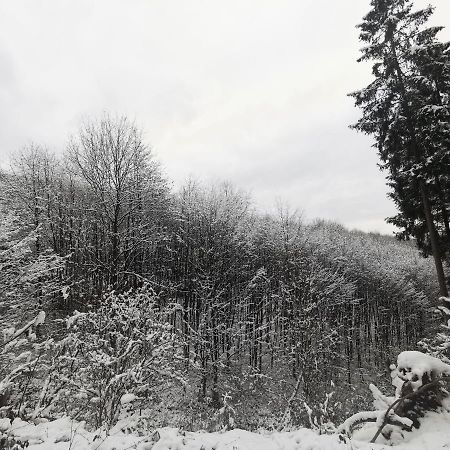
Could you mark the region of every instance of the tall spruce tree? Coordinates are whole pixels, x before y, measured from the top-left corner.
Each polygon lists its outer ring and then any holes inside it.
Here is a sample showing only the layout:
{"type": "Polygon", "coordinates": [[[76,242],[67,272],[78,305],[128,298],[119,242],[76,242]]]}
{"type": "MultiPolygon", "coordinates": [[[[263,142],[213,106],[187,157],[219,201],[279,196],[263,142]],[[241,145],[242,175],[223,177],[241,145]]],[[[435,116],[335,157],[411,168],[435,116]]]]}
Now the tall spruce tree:
{"type": "Polygon", "coordinates": [[[358,26],[360,30],[360,40],[366,44],[361,50],[362,55],[358,61],[374,61],[372,71],[375,78],[366,88],[350,94],[362,111],[362,118],[352,127],[374,137],[381,161],[380,167],[388,172],[388,184],[391,188],[391,195],[400,213],[388,221],[402,228],[399,237],[404,238],[414,237],[425,254],[433,254],[441,295],[447,296],[448,292],[442,260],[449,257],[449,245],[448,204],[450,196],[449,172],[450,136],[450,62],[449,44],[440,43],[436,35],[442,28],[424,26],[433,12],[432,6],[415,12],[411,0],[371,0],[371,9],[358,26]]]}

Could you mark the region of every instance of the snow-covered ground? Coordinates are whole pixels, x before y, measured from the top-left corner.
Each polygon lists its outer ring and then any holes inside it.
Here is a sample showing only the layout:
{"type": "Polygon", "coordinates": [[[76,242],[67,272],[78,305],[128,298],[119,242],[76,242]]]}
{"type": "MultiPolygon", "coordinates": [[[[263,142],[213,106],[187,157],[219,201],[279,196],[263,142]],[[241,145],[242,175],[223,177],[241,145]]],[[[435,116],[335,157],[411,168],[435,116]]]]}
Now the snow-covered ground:
{"type": "MultiPolygon", "coordinates": [[[[76,422],[66,417],[50,422],[33,425],[16,419],[12,426],[7,419],[0,419],[0,427],[4,432],[7,428],[17,439],[29,441],[29,449],[65,450],[69,449],[92,450],[120,450],[131,449],[144,450],[148,449],[159,450],[342,450],[346,449],[359,450],[379,450],[388,448],[387,444],[369,444],[368,442],[376,429],[374,425],[356,433],[355,439],[345,441],[337,435],[319,435],[307,428],[292,432],[254,433],[237,429],[221,433],[185,432],[172,428],[163,428],[149,434],[136,432],[126,433],[126,422],[120,423],[110,431],[108,436],[104,433],[93,433],[86,430],[83,423],[76,422]]],[[[404,439],[395,447],[399,450],[434,450],[450,448],[450,414],[440,414],[432,413],[424,420],[421,429],[406,434],[404,439]]]]}

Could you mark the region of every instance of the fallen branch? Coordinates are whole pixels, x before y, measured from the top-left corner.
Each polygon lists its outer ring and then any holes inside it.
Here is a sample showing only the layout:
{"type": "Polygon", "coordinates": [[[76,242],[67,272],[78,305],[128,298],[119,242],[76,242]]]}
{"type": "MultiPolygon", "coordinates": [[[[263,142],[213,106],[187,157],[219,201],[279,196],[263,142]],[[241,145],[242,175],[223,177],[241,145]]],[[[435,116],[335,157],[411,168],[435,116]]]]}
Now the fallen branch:
{"type": "MultiPolygon", "coordinates": [[[[377,422],[380,416],[380,411],[365,411],[363,412],[357,413],[352,416],[345,421],[338,429],[340,433],[344,432],[350,435],[353,433],[354,428],[364,423],[373,422],[377,422]]],[[[411,424],[405,422],[404,418],[397,416],[390,415],[387,419],[388,420],[387,424],[391,425],[398,426],[404,430],[409,431],[411,430],[411,424]]]]}

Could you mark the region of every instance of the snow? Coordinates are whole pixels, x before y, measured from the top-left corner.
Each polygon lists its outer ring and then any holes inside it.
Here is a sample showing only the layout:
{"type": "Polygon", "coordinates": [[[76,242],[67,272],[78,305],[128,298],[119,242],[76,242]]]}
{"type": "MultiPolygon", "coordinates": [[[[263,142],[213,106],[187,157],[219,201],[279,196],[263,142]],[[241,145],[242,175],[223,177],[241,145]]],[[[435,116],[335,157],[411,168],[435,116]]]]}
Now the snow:
{"type": "Polygon", "coordinates": [[[437,309],[444,314],[448,316],[450,316],[450,309],[444,306],[438,306],[437,309]]]}
{"type": "Polygon", "coordinates": [[[423,50],[424,47],[420,45],[412,45],[410,49],[410,53],[414,55],[416,53],[422,50],[423,50]]]}
{"type": "Polygon", "coordinates": [[[67,299],[69,296],[69,288],[70,287],[66,286],[61,289],[61,292],[64,300],[68,300],[67,299]]]}
{"type": "Polygon", "coordinates": [[[397,399],[394,397],[388,397],[382,394],[382,393],[375,385],[371,384],[370,383],[369,388],[370,390],[374,399],[373,401],[374,407],[378,410],[386,409],[397,399]]]}
{"type": "Polygon", "coordinates": [[[338,432],[341,433],[351,434],[351,430],[354,425],[360,422],[367,421],[373,419],[378,421],[380,413],[383,417],[386,411],[364,411],[353,415],[349,418],[343,423],[342,423],[338,429],[338,432]]]}
{"type": "Polygon", "coordinates": [[[14,335],[15,331],[15,328],[13,327],[8,327],[3,330],[3,340],[9,340],[10,337],[14,335]]]}
{"type": "Polygon", "coordinates": [[[81,318],[87,315],[85,314],[87,313],[82,313],[76,310],[75,310],[72,315],[66,318],[66,323],[67,329],[71,328],[74,324],[77,321],[81,318]]]}
{"type": "Polygon", "coordinates": [[[36,326],[44,324],[45,322],[46,315],[44,311],[40,311],[34,320],[34,326],[36,326]]]}
{"type": "Polygon", "coordinates": [[[123,405],[130,403],[137,399],[137,396],[131,393],[127,393],[121,396],[120,403],[123,405]]]}
{"type": "Polygon", "coordinates": [[[34,319],[29,322],[21,328],[15,332],[14,328],[8,328],[6,335],[9,337],[5,345],[4,343],[4,350],[8,348],[8,345],[14,342],[17,338],[23,334],[28,331],[28,339],[35,339],[35,334],[31,332],[33,326],[38,326],[44,324],[45,322],[46,315],[44,311],[40,311],[34,319]]]}
{"type": "Polygon", "coordinates": [[[24,360],[28,360],[30,359],[32,355],[31,351],[26,351],[24,352],[23,352],[15,358],[16,362],[24,360]]]}
{"type": "Polygon", "coordinates": [[[398,375],[403,381],[410,381],[414,390],[417,390],[422,384],[422,377],[426,374],[428,375],[430,380],[442,376],[450,376],[450,366],[442,361],[427,354],[422,353],[418,351],[405,351],[400,353],[397,359],[398,375]]]}
{"type": "Polygon", "coordinates": [[[5,431],[9,429],[10,427],[10,423],[9,419],[5,418],[1,418],[0,421],[0,431],[5,431]]]}
{"type": "MultiPolygon", "coordinates": [[[[369,444],[368,442],[377,429],[376,424],[371,424],[354,434],[358,439],[349,440],[341,435],[319,435],[314,431],[302,428],[292,432],[265,432],[255,433],[238,429],[225,432],[208,433],[204,432],[187,432],[173,428],[161,428],[157,430],[149,430],[146,435],[129,432],[133,426],[127,428],[126,420],[118,424],[107,433],[103,430],[87,431],[84,422],[78,422],[66,417],[49,422],[42,421],[35,425],[16,419],[12,424],[6,419],[0,419],[0,430],[8,430],[15,439],[30,442],[29,449],[64,450],[71,448],[81,450],[123,450],[133,448],[140,450],[248,450],[343,450],[351,448],[362,450],[381,450],[387,448],[384,442],[377,444],[369,444]]],[[[450,447],[450,413],[431,413],[424,419],[420,429],[399,436],[397,450],[437,450],[450,447]]],[[[132,426],[132,419],[128,422],[132,426]]]]}

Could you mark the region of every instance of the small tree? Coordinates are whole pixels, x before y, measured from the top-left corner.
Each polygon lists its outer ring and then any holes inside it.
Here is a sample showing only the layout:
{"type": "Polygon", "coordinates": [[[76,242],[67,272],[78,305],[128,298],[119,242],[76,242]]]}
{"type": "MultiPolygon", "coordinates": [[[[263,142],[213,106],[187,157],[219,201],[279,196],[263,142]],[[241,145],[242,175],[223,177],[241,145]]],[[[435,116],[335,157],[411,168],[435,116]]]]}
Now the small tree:
{"type": "Polygon", "coordinates": [[[391,373],[392,383],[396,388],[394,397],[384,396],[376,386],[370,384],[370,389],[373,394],[375,411],[360,412],[350,417],[338,428],[339,432],[351,435],[356,427],[367,422],[376,422],[377,430],[371,440],[373,444],[381,433],[386,440],[392,439],[397,430],[411,431],[413,427],[420,428],[420,419],[424,417],[426,412],[435,411],[442,406],[442,399],[448,396],[448,383],[450,379],[450,365],[432,356],[416,351],[406,351],[399,354],[396,365],[391,366],[391,373]]]}

